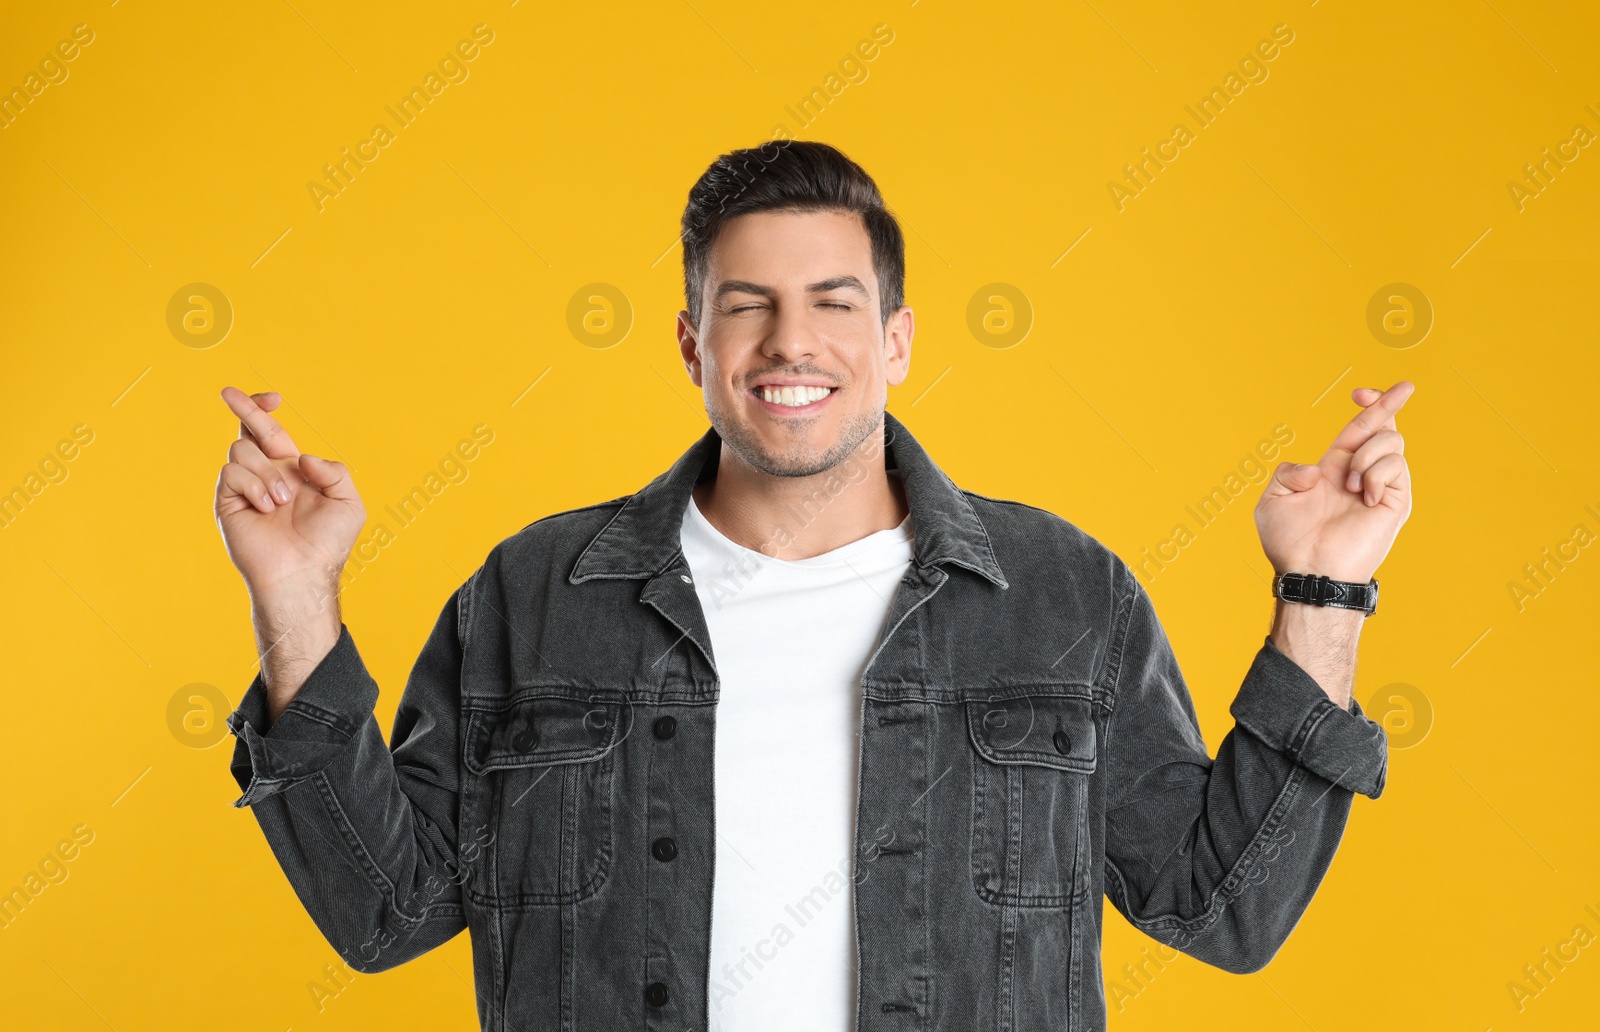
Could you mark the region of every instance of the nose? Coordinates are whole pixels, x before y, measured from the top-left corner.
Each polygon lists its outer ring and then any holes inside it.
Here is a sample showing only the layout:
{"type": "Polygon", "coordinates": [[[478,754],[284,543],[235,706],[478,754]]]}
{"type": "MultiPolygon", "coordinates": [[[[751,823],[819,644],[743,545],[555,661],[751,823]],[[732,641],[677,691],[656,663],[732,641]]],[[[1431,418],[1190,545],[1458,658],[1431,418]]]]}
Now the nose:
{"type": "Polygon", "coordinates": [[[763,355],[788,364],[798,364],[817,355],[819,347],[809,310],[803,301],[797,304],[779,303],[775,318],[770,325],[770,331],[762,346],[763,355]]]}

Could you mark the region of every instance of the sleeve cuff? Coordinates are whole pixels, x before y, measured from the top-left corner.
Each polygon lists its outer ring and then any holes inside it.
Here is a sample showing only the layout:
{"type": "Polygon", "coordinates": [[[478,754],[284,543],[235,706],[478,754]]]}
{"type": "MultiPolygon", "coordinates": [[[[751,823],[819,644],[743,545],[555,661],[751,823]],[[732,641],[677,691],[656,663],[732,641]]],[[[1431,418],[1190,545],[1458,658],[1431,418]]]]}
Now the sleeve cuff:
{"type": "Polygon", "coordinates": [[[347,627],[342,624],[340,637],[278,719],[263,733],[268,724],[266,689],[259,672],[225,723],[237,739],[230,769],[243,793],[233,806],[250,806],[315,774],[341,755],[374,709],[379,689],[366,670],[347,627]]]}
{"type": "Polygon", "coordinates": [[[1267,635],[1229,711],[1237,724],[1272,748],[1291,756],[1296,762],[1329,781],[1375,799],[1381,795],[1386,781],[1388,745],[1383,727],[1364,715],[1353,695],[1348,712],[1335,704],[1313,677],[1280,650],[1267,635]]]}

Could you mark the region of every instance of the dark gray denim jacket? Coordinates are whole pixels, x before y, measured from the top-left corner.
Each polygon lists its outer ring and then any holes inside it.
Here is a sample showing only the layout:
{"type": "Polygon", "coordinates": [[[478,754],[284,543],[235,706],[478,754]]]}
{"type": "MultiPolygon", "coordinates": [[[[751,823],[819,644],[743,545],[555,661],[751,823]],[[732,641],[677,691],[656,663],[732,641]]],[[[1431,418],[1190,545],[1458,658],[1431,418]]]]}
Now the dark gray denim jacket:
{"type": "MultiPolygon", "coordinates": [[[[1356,791],[1376,799],[1384,787],[1388,748],[1381,725],[1332,703],[1312,677],[1265,639],[1230,708],[1236,724],[1210,758],[1186,684],[1146,592],[1117,555],[1051,512],[957,489],[895,417],[885,414],[887,461],[905,480],[916,551],[864,676],[854,889],[859,965],[859,1030],[1103,1029],[1107,1020],[1100,961],[1102,895],[1149,936],[1233,973],[1266,966],[1298,921],[1334,856],[1356,791]]],[[[706,623],[678,538],[691,485],[714,474],[721,439],[711,429],[667,471],[634,495],[546,517],[499,544],[447,602],[409,677],[387,746],[373,713],[378,692],[347,629],[270,731],[259,676],[227,723],[237,737],[232,769],[286,875],[319,929],[357,971],[392,969],[469,929],[483,1029],[706,1029],[714,834],[713,752],[718,680],[706,623]]]]}

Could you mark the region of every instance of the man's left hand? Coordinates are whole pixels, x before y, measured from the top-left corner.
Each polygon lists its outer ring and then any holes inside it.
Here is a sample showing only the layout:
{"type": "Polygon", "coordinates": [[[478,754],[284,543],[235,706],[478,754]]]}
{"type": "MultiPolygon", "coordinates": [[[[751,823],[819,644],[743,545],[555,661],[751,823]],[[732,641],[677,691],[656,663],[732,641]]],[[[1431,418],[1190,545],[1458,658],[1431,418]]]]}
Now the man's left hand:
{"type": "Polygon", "coordinates": [[[1412,506],[1412,484],[1395,418],[1416,387],[1404,379],[1385,391],[1362,387],[1352,391],[1352,400],[1363,408],[1340,433],[1316,465],[1279,464],[1254,511],[1263,548],[1276,573],[1308,573],[1356,583],[1368,583],[1388,553],[1412,506]]]}

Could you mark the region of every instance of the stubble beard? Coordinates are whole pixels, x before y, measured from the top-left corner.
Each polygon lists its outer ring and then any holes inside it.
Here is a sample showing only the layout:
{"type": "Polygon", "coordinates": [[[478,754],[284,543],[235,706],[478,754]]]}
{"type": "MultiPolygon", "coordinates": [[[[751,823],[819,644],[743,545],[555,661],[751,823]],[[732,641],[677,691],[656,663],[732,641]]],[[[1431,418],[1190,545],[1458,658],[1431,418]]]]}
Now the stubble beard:
{"type": "Polygon", "coordinates": [[[707,410],[713,426],[720,438],[748,465],[768,475],[793,478],[813,476],[828,471],[848,459],[882,424],[885,405],[879,403],[871,413],[856,413],[847,418],[842,428],[839,442],[818,456],[797,447],[785,453],[770,452],[748,423],[729,416],[708,396],[707,410]]]}

